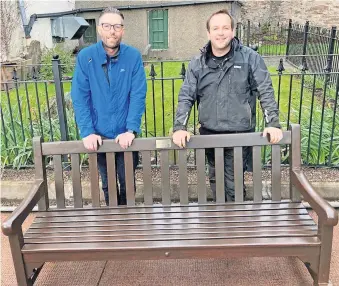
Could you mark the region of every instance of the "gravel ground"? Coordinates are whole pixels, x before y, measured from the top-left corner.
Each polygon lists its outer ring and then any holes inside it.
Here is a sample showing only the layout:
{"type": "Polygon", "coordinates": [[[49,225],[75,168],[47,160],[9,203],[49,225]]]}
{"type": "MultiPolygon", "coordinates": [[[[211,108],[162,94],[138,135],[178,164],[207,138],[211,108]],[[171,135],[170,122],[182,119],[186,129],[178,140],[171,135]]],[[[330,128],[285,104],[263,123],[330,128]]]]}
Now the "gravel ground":
{"type": "MultiPolygon", "coordinates": [[[[312,182],[339,182],[339,168],[314,168],[305,167],[303,170],[307,178],[312,182]]],[[[1,175],[1,180],[8,181],[30,181],[34,179],[34,169],[24,169],[20,170],[4,169],[1,175]]],[[[154,183],[162,181],[161,180],[160,168],[152,168],[152,179],[154,183]]],[[[177,168],[173,167],[170,171],[170,178],[171,182],[177,182],[179,179],[179,173],[177,168]]],[[[192,169],[188,168],[188,183],[196,182],[196,171],[192,169]]],[[[281,170],[282,181],[289,181],[289,167],[282,167],[281,170]]],[[[268,169],[262,171],[262,179],[265,181],[270,181],[271,171],[268,169]]],[[[81,174],[82,180],[89,180],[89,168],[83,168],[81,174]]],[[[136,173],[136,177],[137,181],[143,181],[142,176],[143,177],[141,169],[137,169],[136,173]]],[[[64,171],[64,178],[65,182],[71,180],[71,175],[70,171],[64,171]]],[[[47,175],[49,180],[53,180],[54,176],[53,170],[47,170],[47,175]]],[[[245,173],[245,181],[252,181],[252,173],[245,173]]]]}

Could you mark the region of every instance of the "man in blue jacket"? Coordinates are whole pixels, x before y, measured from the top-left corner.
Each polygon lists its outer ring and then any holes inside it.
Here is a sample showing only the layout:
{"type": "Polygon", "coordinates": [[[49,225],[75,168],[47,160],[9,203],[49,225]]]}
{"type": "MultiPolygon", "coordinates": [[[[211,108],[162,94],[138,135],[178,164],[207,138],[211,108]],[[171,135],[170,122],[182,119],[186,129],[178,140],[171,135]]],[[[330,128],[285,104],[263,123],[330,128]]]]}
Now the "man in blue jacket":
{"type": "MultiPolygon", "coordinates": [[[[145,108],[145,100],[147,87],[145,73],[140,52],[136,49],[121,42],[124,31],[124,15],[118,10],[109,6],[100,15],[97,29],[102,41],[81,50],[78,55],[72,85],[71,93],[76,119],[84,145],[90,151],[97,150],[98,145],[102,145],[102,138],[114,139],[126,150],[132,143],[136,135],[140,132],[141,118],[145,108]]],[[[116,153],[116,167],[120,188],[118,194],[118,202],[120,206],[126,204],[126,191],[123,153],[116,153]]],[[[107,177],[106,155],[101,152],[98,156],[98,166],[101,177],[106,204],[109,204],[107,177]]],[[[138,162],[138,153],[136,151],[133,155],[135,169],[138,162]]]]}

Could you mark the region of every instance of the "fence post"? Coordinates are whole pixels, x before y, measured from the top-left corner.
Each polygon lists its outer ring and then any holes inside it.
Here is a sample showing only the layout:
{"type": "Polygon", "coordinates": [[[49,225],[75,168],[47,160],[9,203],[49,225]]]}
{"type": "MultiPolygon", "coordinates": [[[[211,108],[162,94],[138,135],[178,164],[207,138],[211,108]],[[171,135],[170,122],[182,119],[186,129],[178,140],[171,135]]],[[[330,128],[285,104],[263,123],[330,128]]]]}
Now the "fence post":
{"type": "Polygon", "coordinates": [[[240,22],[237,22],[236,29],[236,37],[239,38],[240,38],[239,35],[239,30],[240,22]]]}
{"type": "Polygon", "coordinates": [[[249,48],[250,42],[250,20],[248,20],[247,25],[247,45],[249,48]]]}
{"type": "Polygon", "coordinates": [[[286,46],[286,59],[289,54],[290,41],[292,28],[292,21],[293,20],[289,19],[288,32],[286,46]]]}
{"type": "Polygon", "coordinates": [[[329,74],[332,70],[333,58],[335,42],[336,40],[336,34],[337,28],[336,26],[332,26],[331,31],[331,38],[329,42],[328,56],[327,61],[327,65],[326,70],[329,74]]]}
{"type": "Polygon", "coordinates": [[[52,61],[52,68],[54,79],[56,95],[57,108],[59,120],[60,128],[61,140],[63,141],[67,141],[68,139],[68,134],[67,119],[65,110],[64,93],[62,82],[61,83],[62,78],[60,64],[60,60],[58,55],[54,55],[52,61]]]}
{"type": "Polygon", "coordinates": [[[303,47],[303,51],[302,64],[303,70],[305,66],[306,68],[307,66],[306,59],[307,58],[303,56],[306,55],[307,51],[308,31],[309,33],[309,21],[306,21],[306,23],[304,29],[303,47]]]}

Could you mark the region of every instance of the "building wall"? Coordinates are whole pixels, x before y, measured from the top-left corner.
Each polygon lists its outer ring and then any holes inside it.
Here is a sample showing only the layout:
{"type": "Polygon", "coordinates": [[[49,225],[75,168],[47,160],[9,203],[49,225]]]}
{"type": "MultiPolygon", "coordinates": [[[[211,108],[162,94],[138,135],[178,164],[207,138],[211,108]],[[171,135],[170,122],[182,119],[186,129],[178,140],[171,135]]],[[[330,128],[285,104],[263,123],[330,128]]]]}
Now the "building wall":
{"type": "Polygon", "coordinates": [[[310,25],[315,26],[319,26],[329,28],[332,26],[338,26],[339,22],[338,18],[339,12],[339,0],[285,0],[247,0],[241,1],[243,4],[242,11],[243,9],[243,18],[247,20],[248,19],[255,22],[287,22],[289,18],[295,23],[303,24],[307,21],[310,21],[310,25]]]}
{"type": "MultiPolygon", "coordinates": [[[[223,3],[195,5],[179,7],[168,7],[168,26],[169,48],[162,51],[151,51],[147,54],[152,58],[177,59],[187,59],[198,53],[200,48],[204,46],[207,40],[205,24],[210,14],[220,9],[226,8],[230,10],[236,19],[240,19],[241,13],[240,5],[231,1],[223,1],[223,3]]],[[[31,15],[36,14],[61,12],[81,8],[94,8],[112,6],[123,6],[149,4],[163,2],[178,2],[178,0],[169,0],[165,1],[159,0],[137,1],[87,1],[65,0],[25,0],[27,22],[31,15]]],[[[11,58],[19,57],[27,52],[27,48],[33,40],[39,41],[41,48],[52,48],[56,45],[53,43],[50,18],[41,18],[36,20],[30,33],[31,37],[26,40],[22,26],[20,24],[15,32],[12,43],[11,58]]],[[[149,43],[148,13],[148,9],[139,9],[137,10],[124,10],[126,31],[124,38],[124,42],[136,47],[143,55],[149,43]]],[[[93,12],[89,13],[79,13],[78,16],[88,19],[98,19],[100,12],[93,12]]],[[[79,40],[66,40],[63,45],[67,50],[79,45],[79,40]]]]}
{"type": "MultiPolygon", "coordinates": [[[[240,19],[241,11],[239,4],[223,3],[213,4],[191,6],[173,7],[168,7],[168,28],[169,46],[167,50],[150,51],[148,55],[151,58],[174,59],[189,59],[194,55],[199,53],[199,49],[203,47],[207,42],[206,25],[206,21],[211,14],[216,11],[225,8],[233,12],[234,17],[240,19]]],[[[128,44],[133,46],[139,49],[142,54],[149,43],[148,12],[147,8],[138,10],[128,10],[122,11],[125,18],[125,33],[123,41],[128,44]]],[[[90,13],[82,13],[80,16],[86,19],[96,19],[97,24],[100,12],[92,12],[90,13]]],[[[100,2],[95,2],[96,7],[100,7],[100,2]]],[[[76,1],[76,8],[79,8],[78,1],[76,1]]]]}
{"type": "MultiPolygon", "coordinates": [[[[31,0],[27,0],[27,10],[26,14],[27,16],[27,20],[29,20],[30,15],[35,14],[52,13],[72,10],[75,9],[75,0],[47,0],[41,1],[31,0]]],[[[31,36],[30,40],[28,40],[28,45],[30,41],[35,40],[40,41],[42,48],[53,48],[54,45],[52,37],[51,24],[51,18],[42,18],[37,20],[34,24],[30,34],[31,36]]],[[[74,40],[65,40],[65,46],[70,48],[78,45],[78,41],[74,40]]]]}

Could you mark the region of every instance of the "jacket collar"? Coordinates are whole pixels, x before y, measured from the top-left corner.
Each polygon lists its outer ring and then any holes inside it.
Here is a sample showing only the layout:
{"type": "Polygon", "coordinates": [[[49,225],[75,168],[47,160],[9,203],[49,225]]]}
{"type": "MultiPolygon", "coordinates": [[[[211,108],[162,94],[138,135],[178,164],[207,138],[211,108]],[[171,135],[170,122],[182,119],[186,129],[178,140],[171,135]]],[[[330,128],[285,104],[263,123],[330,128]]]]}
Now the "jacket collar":
{"type": "MultiPolygon", "coordinates": [[[[103,46],[103,43],[101,39],[97,44],[96,42],[96,46],[98,53],[101,64],[106,64],[107,62],[107,54],[103,46]]],[[[120,43],[119,51],[118,54],[118,58],[123,54],[126,48],[126,45],[122,43],[120,43]]]]}
{"type": "MultiPolygon", "coordinates": [[[[206,64],[212,68],[217,68],[217,67],[216,63],[212,60],[211,61],[212,55],[212,50],[211,43],[209,40],[208,43],[201,49],[200,50],[204,60],[206,64]]],[[[241,44],[239,39],[235,37],[234,37],[231,42],[231,48],[230,55],[230,59],[232,59],[234,55],[234,52],[237,51],[242,48],[242,44],[241,44]]]]}

